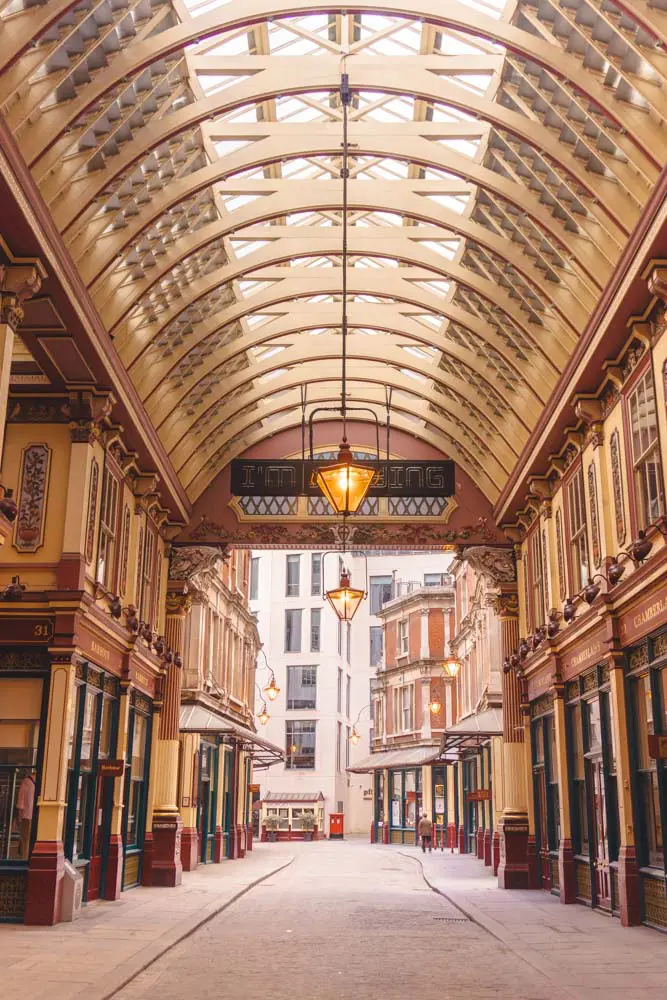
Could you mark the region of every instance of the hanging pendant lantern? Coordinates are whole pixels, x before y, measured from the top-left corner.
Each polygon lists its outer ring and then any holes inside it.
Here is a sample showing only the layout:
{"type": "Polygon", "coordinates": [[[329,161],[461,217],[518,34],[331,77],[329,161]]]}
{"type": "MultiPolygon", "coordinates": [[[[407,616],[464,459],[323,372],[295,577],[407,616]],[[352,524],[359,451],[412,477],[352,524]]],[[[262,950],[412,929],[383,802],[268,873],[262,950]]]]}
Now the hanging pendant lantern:
{"type": "Polygon", "coordinates": [[[351,742],[355,745],[358,745],[361,740],[361,736],[354,726],[350,738],[351,742]]]}
{"type": "Polygon", "coordinates": [[[458,674],[462,663],[456,658],[451,656],[446,659],[443,665],[445,675],[451,678],[455,678],[458,674]]]}
{"type": "Polygon", "coordinates": [[[275,701],[275,700],[280,692],[280,688],[276,685],[275,677],[272,672],[270,681],[268,685],[263,689],[270,701],[275,701]]]}
{"type": "Polygon", "coordinates": [[[355,462],[348,441],[342,440],[336,463],[318,469],[316,480],[317,484],[337,514],[347,515],[356,512],[362,503],[370,487],[374,474],[374,470],[355,462]]]}
{"type": "Polygon", "coordinates": [[[437,715],[441,710],[442,706],[440,701],[435,697],[429,704],[429,710],[433,715],[437,715]]]}
{"type": "Polygon", "coordinates": [[[365,595],[364,591],[351,587],[349,572],[344,568],[341,572],[339,587],[326,592],[326,598],[338,617],[342,621],[351,621],[365,595]]]}
{"type": "Polygon", "coordinates": [[[265,726],[270,719],[270,715],[267,711],[266,704],[263,704],[262,711],[258,714],[258,719],[261,725],[265,726]]]}

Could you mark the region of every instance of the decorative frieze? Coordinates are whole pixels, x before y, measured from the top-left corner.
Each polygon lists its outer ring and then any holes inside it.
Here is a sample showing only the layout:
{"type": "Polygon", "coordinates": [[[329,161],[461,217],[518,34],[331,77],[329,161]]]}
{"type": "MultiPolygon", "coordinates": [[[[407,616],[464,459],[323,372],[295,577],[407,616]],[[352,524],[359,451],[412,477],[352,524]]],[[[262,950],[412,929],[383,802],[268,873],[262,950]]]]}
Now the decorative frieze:
{"type": "Polygon", "coordinates": [[[91,473],[88,508],[85,549],[85,555],[86,563],[90,564],[92,562],[94,553],[94,541],[99,483],[99,463],[94,459],[91,466],[91,473]]]}
{"type": "Polygon", "coordinates": [[[615,429],[610,440],[610,454],[616,530],[617,541],[620,547],[625,543],[626,531],[622,475],[620,453],[619,431],[615,429]]]}
{"type": "Polygon", "coordinates": [[[21,475],[19,491],[18,511],[15,528],[14,547],[21,552],[36,552],[43,543],[43,536],[50,471],[51,449],[45,444],[31,444],[22,450],[21,475]]]}
{"type": "Polygon", "coordinates": [[[587,474],[588,484],[588,492],[592,545],[593,564],[596,569],[600,567],[602,558],[597,497],[596,472],[594,463],[592,461],[589,465],[587,474]]]}

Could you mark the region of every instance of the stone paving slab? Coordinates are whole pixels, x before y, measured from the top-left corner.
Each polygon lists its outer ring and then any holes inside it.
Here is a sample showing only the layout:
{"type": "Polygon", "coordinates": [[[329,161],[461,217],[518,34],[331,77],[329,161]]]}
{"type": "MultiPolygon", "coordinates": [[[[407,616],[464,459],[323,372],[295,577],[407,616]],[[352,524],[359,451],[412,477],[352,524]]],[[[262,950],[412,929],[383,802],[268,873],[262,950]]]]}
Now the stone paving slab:
{"type": "Polygon", "coordinates": [[[84,907],[78,921],[52,927],[31,927],[10,924],[0,925],[0,1000],[105,1000],[157,959],[252,888],[260,885],[292,862],[294,856],[280,847],[258,844],[244,859],[203,866],[183,875],[183,884],[175,888],[138,888],[126,891],[116,902],[99,901],[84,907]]]}

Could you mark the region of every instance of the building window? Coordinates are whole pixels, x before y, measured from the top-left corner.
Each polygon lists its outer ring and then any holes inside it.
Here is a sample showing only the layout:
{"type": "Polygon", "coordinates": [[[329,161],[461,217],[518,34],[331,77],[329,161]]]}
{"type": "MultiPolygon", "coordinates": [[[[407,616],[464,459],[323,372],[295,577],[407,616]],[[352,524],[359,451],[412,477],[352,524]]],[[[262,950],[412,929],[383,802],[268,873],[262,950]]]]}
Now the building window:
{"type": "Polygon", "coordinates": [[[311,651],[319,652],[321,648],[321,608],[312,608],[310,614],[310,626],[311,632],[310,647],[311,651]]]}
{"type": "Polygon", "coordinates": [[[0,677],[0,861],[27,861],[30,853],[38,803],[37,787],[39,782],[36,770],[43,691],[43,681],[38,678],[0,677]]]}
{"type": "Polygon", "coordinates": [[[376,667],[381,664],[383,652],[383,626],[370,626],[370,663],[371,667],[376,667]]]}
{"type": "Polygon", "coordinates": [[[338,720],[337,725],[336,754],[336,770],[340,773],[342,762],[342,723],[338,720]]]}
{"type": "Polygon", "coordinates": [[[373,734],[374,738],[381,738],[384,734],[384,720],[383,701],[379,698],[372,701],[373,709],[372,716],[373,734]]]}
{"type": "Polygon", "coordinates": [[[450,580],[449,574],[438,573],[424,573],[424,587],[445,586],[450,580]]]}
{"type": "Polygon", "coordinates": [[[370,614],[377,614],[385,603],[391,600],[392,596],[392,576],[375,576],[370,578],[369,594],[370,596],[370,614]]]}
{"type": "Polygon", "coordinates": [[[346,662],[350,665],[351,649],[351,623],[347,621],[346,626],[346,662]]]}
{"type": "Polygon", "coordinates": [[[286,597],[298,597],[300,586],[300,555],[286,555],[286,597]]]}
{"type": "Polygon", "coordinates": [[[290,609],[285,611],[285,652],[301,652],[302,609],[290,609]]]}
{"type": "Polygon", "coordinates": [[[342,655],[342,621],[338,618],[337,625],[337,649],[338,655],[342,655]]]}
{"type": "Polygon", "coordinates": [[[317,666],[287,665],[287,708],[296,710],[303,709],[316,709],[317,676],[317,666]]]}
{"type": "Polygon", "coordinates": [[[411,684],[398,687],[394,689],[393,706],[393,728],[394,732],[408,732],[414,730],[414,685],[411,684]]]}
{"type": "Polygon", "coordinates": [[[587,857],[590,851],[590,844],[587,801],[586,794],[586,777],[581,702],[572,706],[570,710],[570,735],[572,750],[573,806],[573,836],[576,852],[587,857]]]}
{"type": "Polygon", "coordinates": [[[351,704],[351,679],[350,675],[346,675],[346,715],[349,719],[350,716],[351,704]]]}
{"type": "Polygon", "coordinates": [[[539,524],[531,536],[529,545],[530,555],[530,584],[531,606],[531,622],[533,627],[537,628],[545,621],[546,617],[543,563],[539,524]]]}
{"type": "Polygon", "coordinates": [[[298,721],[288,720],[286,724],[286,758],[285,765],[287,769],[314,769],[316,756],[316,721],[298,721]]]}
{"type": "Polygon", "coordinates": [[[343,677],[343,673],[342,668],[338,667],[337,694],[337,710],[340,714],[342,711],[342,695],[343,677]]]}
{"type": "Polygon", "coordinates": [[[104,470],[100,516],[100,529],[98,547],[97,574],[97,581],[108,591],[113,589],[116,548],[119,492],[119,484],[108,468],[104,470]]]}
{"type": "Polygon", "coordinates": [[[259,578],[259,573],[260,557],[251,557],[250,575],[249,596],[249,600],[258,600],[259,578]]]}
{"type": "Polygon", "coordinates": [[[568,485],[568,506],[570,529],[570,542],[572,581],[572,590],[578,592],[587,584],[590,574],[585,509],[584,481],[582,469],[579,468],[568,485]]]}
{"type": "Polygon", "coordinates": [[[655,391],[652,374],[649,368],[629,398],[633,468],[637,505],[638,527],[645,527],[666,511],[658,435],[655,391]]]}
{"type": "Polygon", "coordinates": [[[322,592],[322,555],[319,553],[315,553],[311,555],[311,596],[319,596],[322,592]]]}
{"type": "Polygon", "coordinates": [[[151,530],[146,528],[141,575],[141,585],[140,618],[144,621],[151,623],[153,613],[155,572],[155,537],[151,530]]]}
{"type": "Polygon", "coordinates": [[[401,620],[399,623],[399,655],[407,655],[409,651],[409,624],[408,620],[401,620]]]}
{"type": "Polygon", "coordinates": [[[347,769],[350,765],[350,752],[351,730],[349,724],[346,728],[345,755],[345,766],[347,769]]]}

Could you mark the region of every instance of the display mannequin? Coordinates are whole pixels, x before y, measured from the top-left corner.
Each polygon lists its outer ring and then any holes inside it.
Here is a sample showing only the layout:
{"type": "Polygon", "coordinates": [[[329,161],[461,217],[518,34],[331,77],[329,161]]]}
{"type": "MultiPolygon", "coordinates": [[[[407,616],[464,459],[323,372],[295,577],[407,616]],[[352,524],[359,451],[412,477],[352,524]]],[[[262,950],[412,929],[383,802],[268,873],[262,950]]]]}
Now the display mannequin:
{"type": "Polygon", "coordinates": [[[28,858],[30,843],[30,835],[33,817],[35,793],[35,777],[33,772],[23,778],[19,787],[16,805],[19,822],[19,846],[20,856],[23,860],[28,858]]]}

